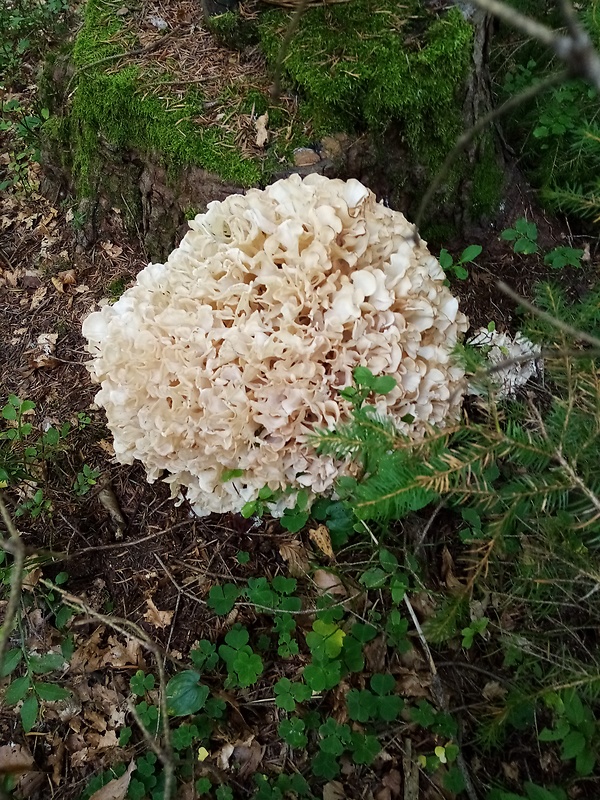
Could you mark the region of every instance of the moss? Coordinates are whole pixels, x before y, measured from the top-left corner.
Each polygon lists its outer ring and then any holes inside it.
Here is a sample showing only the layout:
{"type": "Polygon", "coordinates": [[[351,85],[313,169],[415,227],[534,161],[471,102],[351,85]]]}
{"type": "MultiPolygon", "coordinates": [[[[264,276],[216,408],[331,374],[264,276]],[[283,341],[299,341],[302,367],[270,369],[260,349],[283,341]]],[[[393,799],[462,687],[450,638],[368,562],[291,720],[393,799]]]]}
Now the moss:
{"type": "Polygon", "coordinates": [[[505,174],[499,165],[491,137],[486,136],[483,143],[482,153],[475,167],[471,178],[472,184],[472,189],[470,197],[470,207],[471,215],[475,218],[492,215],[497,211],[502,198],[502,193],[505,182],[505,174]]]}
{"type": "Polygon", "coordinates": [[[258,34],[257,27],[254,21],[245,19],[238,13],[231,11],[222,14],[210,17],[208,20],[208,26],[211,31],[220,42],[231,49],[243,49],[248,46],[254,44],[258,41],[258,34]]]}
{"type": "Polygon", "coordinates": [[[204,111],[201,91],[191,88],[182,102],[169,103],[168,92],[155,81],[153,87],[135,66],[127,66],[117,71],[109,70],[111,62],[96,63],[106,58],[118,55],[137,45],[118,19],[99,0],[88,0],[85,10],[84,23],[73,45],[72,61],[77,73],[77,86],[68,116],[53,132],[72,147],[73,173],[78,192],[83,197],[94,193],[98,180],[102,178],[102,151],[133,150],[158,157],[174,177],[183,166],[199,166],[227,180],[246,186],[254,185],[260,181],[262,170],[259,161],[244,156],[236,145],[232,134],[221,130],[220,126],[202,127],[192,121],[204,111]]]}
{"type": "MultiPolygon", "coordinates": [[[[420,164],[433,171],[439,166],[462,127],[460,93],[470,64],[472,29],[456,8],[438,18],[425,11],[417,0],[411,0],[399,8],[396,0],[355,0],[351,3],[312,9],[305,14],[291,43],[285,62],[285,74],[301,91],[308,109],[318,130],[337,128],[382,130],[391,119],[399,123],[407,143],[420,164]]],[[[289,23],[289,14],[279,9],[264,13],[260,25],[261,42],[270,64],[275,63],[286,27],[289,23]]]]}

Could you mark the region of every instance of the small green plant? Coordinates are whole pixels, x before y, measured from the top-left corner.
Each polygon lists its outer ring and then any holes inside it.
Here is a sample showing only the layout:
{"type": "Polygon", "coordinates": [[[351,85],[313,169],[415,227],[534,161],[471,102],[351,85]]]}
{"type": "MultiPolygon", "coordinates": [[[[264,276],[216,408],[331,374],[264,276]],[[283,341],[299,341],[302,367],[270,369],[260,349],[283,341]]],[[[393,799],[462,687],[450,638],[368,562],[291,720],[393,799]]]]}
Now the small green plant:
{"type": "Polygon", "coordinates": [[[95,486],[100,475],[100,471],[92,469],[89,465],[84,464],[81,472],[78,473],[73,484],[73,488],[76,495],[81,497],[87,494],[93,486],[95,486]]]}
{"type": "Polygon", "coordinates": [[[218,650],[220,656],[226,664],[228,671],[228,676],[224,684],[226,688],[238,686],[244,688],[254,684],[263,671],[263,662],[260,656],[254,652],[248,644],[250,637],[247,629],[237,623],[225,636],[225,644],[220,646],[218,650]]]}
{"type": "Polygon", "coordinates": [[[471,245],[464,249],[459,259],[455,262],[453,258],[448,251],[444,248],[440,251],[439,260],[441,266],[447,275],[451,275],[460,280],[467,280],[469,273],[465,265],[473,263],[477,257],[481,254],[483,248],[479,245],[471,245]]]}
{"type": "Polygon", "coordinates": [[[597,760],[598,744],[600,740],[598,724],[590,708],[583,703],[576,689],[568,689],[560,695],[556,693],[549,694],[546,698],[546,704],[553,709],[555,716],[555,723],[553,729],[543,728],[539,734],[539,740],[546,742],[559,742],[561,746],[561,757],[563,761],[575,760],[576,773],[581,776],[587,776],[592,773],[597,760]]]}
{"type": "Polygon", "coordinates": [[[18,517],[28,515],[33,519],[50,513],[52,508],[52,504],[50,500],[44,497],[44,489],[38,488],[34,493],[30,499],[20,502],[14,514],[18,517]]]}
{"type": "Polygon", "coordinates": [[[544,256],[544,263],[556,270],[561,270],[567,266],[571,266],[575,268],[581,267],[581,260],[584,254],[583,250],[569,247],[560,246],[553,249],[544,256]]]}
{"type": "Polygon", "coordinates": [[[0,132],[5,131],[11,135],[11,140],[16,146],[9,154],[9,161],[7,167],[8,176],[0,184],[0,191],[18,185],[25,189],[30,189],[28,174],[30,162],[38,162],[40,157],[39,142],[41,129],[45,121],[49,119],[50,113],[47,108],[42,108],[38,114],[28,114],[16,98],[3,102],[0,112],[0,132]]]}
{"type": "Polygon", "coordinates": [[[513,252],[525,255],[535,254],[539,251],[539,247],[537,243],[538,233],[537,226],[534,222],[529,222],[524,218],[520,218],[515,223],[514,228],[505,229],[501,234],[502,240],[513,242],[513,252]]]}

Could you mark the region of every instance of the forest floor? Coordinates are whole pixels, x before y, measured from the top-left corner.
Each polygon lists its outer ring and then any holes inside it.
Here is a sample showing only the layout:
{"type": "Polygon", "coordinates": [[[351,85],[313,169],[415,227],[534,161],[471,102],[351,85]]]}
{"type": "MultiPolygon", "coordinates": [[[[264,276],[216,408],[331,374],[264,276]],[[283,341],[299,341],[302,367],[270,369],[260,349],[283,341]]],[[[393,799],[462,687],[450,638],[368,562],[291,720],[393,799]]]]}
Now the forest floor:
{"type": "MultiPolygon", "coordinates": [[[[116,465],[102,410],[94,405],[95,387],[88,376],[81,323],[89,313],[130,285],[147,262],[142,243],[126,233],[118,213],[113,214],[90,249],[81,248],[68,205],[57,206],[38,193],[43,166],[31,163],[26,182],[0,192],[0,399],[3,406],[10,394],[36,404],[26,415],[36,441],[51,427],[71,426],[67,436],[37,468],[34,483],[25,481],[4,492],[12,515],[42,487],[46,513],[15,518],[29,557],[20,631],[29,653],[60,653],[66,639],[70,641],[69,657],[52,679],[72,692],[69,704],[47,703],[32,733],[24,734],[15,705],[0,706],[0,743],[12,743],[30,767],[18,769],[21,796],[31,798],[78,798],[92,777],[117,763],[128,763],[145,748],[143,736],[131,744],[119,744],[119,734],[127,718],[131,676],[152,668],[152,651],[146,641],[156,642],[171,666],[186,665],[191,647],[202,638],[218,643],[235,622],[251,628],[254,640],[270,629],[262,614],[245,602],[223,617],[206,605],[207,592],[218,583],[244,584],[256,577],[295,576],[307,603],[313,604],[321,592],[319,570],[324,567],[352,571],[370,560],[369,543],[355,544],[330,558],[329,548],[307,530],[295,535],[281,529],[277,522],[236,517],[194,519],[186,505],[176,507],[163,483],[147,484],[142,466],[116,465]],[[78,614],[59,630],[54,612],[61,588],[83,603],[78,614]],[[138,626],[135,634],[122,620],[138,626]]],[[[220,727],[209,759],[215,781],[230,781],[243,796],[252,773],[276,773],[290,764],[302,771],[304,761],[277,734],[281,713],[273,701],[273,686],[281,677],[297,677],[307,660],[302,652],[287,660],[270,660],[257,684],[240,692],[218,690],[230,711],[228,724],[220,727]]],[[[492,228],[483,236],[448,245],[455,257],[470,243],[484,247],[467,280],[451,283],[474,328],[494,320],[497,330],[514,330],[514,305],[495,286],[500,277],[522,295],[531,299],[536,282],[549,276],[541,258],[517,256],[492,228]]],[[[324,800],[346,797],[382,800],[457,797],[417,765],[411,789],[409,744],[415,753],[434,748],[436,735],[409,724],[386,739],[385,757],[362,770],[345,761],[340,778],[325,783],[324,800]]],[[[319,701],[325,714],[346,723],[344,693],[366,684],[371,673],[393,674],[399,694],[408,700],[436,702],[430,663],[415,631],[409,652],[389,654],[376,638],[367,653],[364,672],[349,677],[319,701]]],[[[429,593],[461,580],[462,569],[452,558],[452,524],[429,512],[406,521],[397,531],[399,547],[427,533],[425,552],[427,582],[411,601],[422,623],[434,609],[429,593]]],[[[462,709],[468,722],[503,685],[502,660],[491,656],[472,663],[458,646],[440,653],[439,673],[453,709],[462,709]]],[[[534,207],[528,194],[512,205],[510,222],[524,216],[537,224],[543,250],[566,244],[588,250],[585,268],[566,279],[573,294],[583,291],[596,280],[596,241],[567,236],[569,230],[534,207]]],[[[529,743],[516,739],[485,762],[473,758],[467,765],[477,785],[502,777],[516,784],[529,776],[529,743]]],[[[13,96],[26,108],[35,104],[35,86],[31,83],[13,96]]],[[[337,592],[347,602],[354,585],[351,576],[337,592]]],[[[181,787],[179,798],[195,797],[191,781],[181,787]]],[[[360,617],[366,599],[360,594],[352,607],[360,617]]],[[[197,763],[195,776],[207,774],[208,766],[197,763]]],[[[5,132],[0,150],[12,150],[5,132]]],[[[0,774],[7,755],[0,746],[0,774]]],[[[308,614],[298,625],[310,630],[308,614]]]]}

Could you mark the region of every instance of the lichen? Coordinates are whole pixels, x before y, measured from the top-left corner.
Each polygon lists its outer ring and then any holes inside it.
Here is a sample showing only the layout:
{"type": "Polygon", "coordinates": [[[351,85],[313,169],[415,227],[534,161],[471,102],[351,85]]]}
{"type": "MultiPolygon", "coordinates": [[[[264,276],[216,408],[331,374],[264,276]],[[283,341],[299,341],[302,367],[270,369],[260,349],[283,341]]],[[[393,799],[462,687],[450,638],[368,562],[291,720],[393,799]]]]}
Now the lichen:
{"type": "MultiPolygon", "coordinates": [[[[380,131],[392,120],[399,124],[407,144],[420,164],[432,172],[439,166],[462,128],[460,94],[470,64],[472,37],[472,28],[457,9],[451,9],[439,17],[425,11],[418,0],[411,0],[401,6],[394,0],[355,0],[351,2],[310,9],[305,13],[292,40],[284,64],[285,76],[299,89],[311,113],[316,130],[330,132],[333,124],[347,129],[380,131]]],[[[291,15],[280,9],[263,13],[259,27],[262,45],[269,61],[274,64],[291,15]]]]}

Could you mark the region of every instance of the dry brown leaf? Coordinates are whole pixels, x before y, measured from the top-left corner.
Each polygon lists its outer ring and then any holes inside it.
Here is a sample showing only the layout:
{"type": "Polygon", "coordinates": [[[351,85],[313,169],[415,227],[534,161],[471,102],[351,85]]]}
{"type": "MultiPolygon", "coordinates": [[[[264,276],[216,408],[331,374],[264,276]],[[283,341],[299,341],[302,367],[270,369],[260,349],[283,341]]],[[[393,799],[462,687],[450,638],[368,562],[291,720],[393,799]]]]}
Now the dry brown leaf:
{"type": "Polygon", "coordinates": [[[39,306],[46,295],[48,290],[48,286],[42,286],[35,290],[32,296],[30,303],[30,309],[33,310],[39,306]]]}
{"type": "Polygon", "coordinates": [[[115,455],[113,444],[109,441],[105,439],[102,439],[97,442],[97,446],[111,457],[115,455]]]}
{"type": "Polygon", "coordinates": [[[264,147],[268,140],[268,132],[267,128],[269,117],[267,111],[255,120],[256,138],[256,145],[259,147],[264,147]]]}
{"type": "Polygon", "coordinates": [[[329,531],[325,525],[320,525],[316,528],[309,530],[309,536],[314,545],[327,557],[331,559],[335,559],[335,555],[332,546],[329,531]]]}
{"type": "Polygon", "coordinates": [[[56,348],[56,344],[58,337],[58,333],[44,333],[39,335],[36,341],[37,347],[34,351],[29,351],[29,365],[33,368],[51,368],[57,366],[59,362],[53,357],[56,348]]]}
{"type": "Polygon", "coordinates": [[[240,765],[239,778],[245,780],[255,773],[263,758],[265,747],[260,745],[252,735],[246,741],[236,743],[233,753],[233,759],[240,765]]]}
{"type": "Polygon", "coordinates": [[[343,800],[346,796],[343,784],[339,781],[331,781],[323,786],[323,800],[343,800]]]}
{"type": "Polygon", "coordinates": [[[71,268],[67,270],[59,272],[57,278],[65,285],[74,285],[76,282],[76,274],[75,270],[71,268]]]}
{"type": "Polygon", "coordinates": [[[383,777],[382,781],[383,785],[390,789],[393,796],[396,796],[400,794],[401,786],[401,775],[398,769],[392,769],[383,777]]]}
{"type": "Polygon", "coordinates": [[[391,800],[391,792],[388,787],[382,786],[374,795],[374,800],[391,800]]]}
{"type": "Polygon", "coordinates": [[[302,578],[306,576],[310,570],[310,561],[306,550],[302,544],[296,540],[295,541],[280,545],[279,550],[280,555],[287,563],[288,567],[288,571],[291,577],[302,578]]]}
{"type": "Polygon", "coordinates": [[[101,735],[96,732],[91,731],[85,736],[87,743],[98,750],[107,749],[118,746],[118,738],[114,730],[110,730],[101,735]]]}
{"type": "Polygon", "coordinates": [[[9,744],[0,747],[0,775],[14,774],[14,775],[26,772],[30,770],[34,767],[34,760],[28,748],[18,744],[9,744]]]}
{"type": "Polygon", "coordinates": [[[22,581],[23,588],[31,589],[36,586],[43,574],[42,568],[37,567],[26,574],[22,581]]]}
{"type": "Polygon", "coordinates": [[[501,685],[498,681],[489,681],[484,685],[482,692],[484,698],[491,702],[495,700],[501,700],[507,695],[507,689],[501,685]]]}
{"type": "Polygon", "coordinates": [[[319,589],[321,594],[337,595],[338,596],[343,597],[347,595],[346,589],[342,581],[338,576],[331,572],[323,569],[319,569],[315,571],[313,578],[314,582],[319,589]]]}
{"type": "Polygon", "coordinates": [[[453,558],[448,548],[445,545],[442,552],[442,558],[441,573],[447,587],[451,590],[459,588],[463,586],[460,580],[455,576],[455,566],[453,558]]]}
{"type": "Polygon", "coordinates": [[[426,674],[419,675],[413,672],[409,672],[398,677],[397,690],[402,697],[422,698],[431,696],[429,688],[430,682],[430,676],[426,674]]]}
{"type": "Polygon", "coordinates": [[[123,248],[110,242],[101,242],[100,247],[111,257],[116,258],[122,254],[123,248]]]}
{"type": "Polygon", "coordinates": [[[100,789],[95,792],[91,795],[90,800],[124,800],[128,790],[132,774],[136,767],[135,761],[132,761],[127,770],[120,778],[112,780],[100,789]]]}
{"type": "Polygon", "coordinates": [[[114,636],[110,636],[108,640],[108,647],[103,653],[102,662],[102,666],[125,667],[143,667],[144,663],[139,642],[129,638],[127,638],[124,645],[114,636]]]}
{"type": "Polygon", "coordinates": [[[148,598],[147,601],[148,609],[144,615],[144,619],[150,624],[155,627],[162,629],[170,625],[173,617],[174,611],[162,611],[157,608],[152,599],[148,598]]]}

